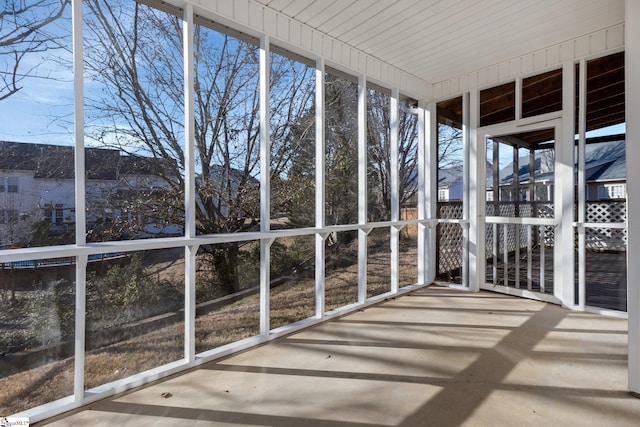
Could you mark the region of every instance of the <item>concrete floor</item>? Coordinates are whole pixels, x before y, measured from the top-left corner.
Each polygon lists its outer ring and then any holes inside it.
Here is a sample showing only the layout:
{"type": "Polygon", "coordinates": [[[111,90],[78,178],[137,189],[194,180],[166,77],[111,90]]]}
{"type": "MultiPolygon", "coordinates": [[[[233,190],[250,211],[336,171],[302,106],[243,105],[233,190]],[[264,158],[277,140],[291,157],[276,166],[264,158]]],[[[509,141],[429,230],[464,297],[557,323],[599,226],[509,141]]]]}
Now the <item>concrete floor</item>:
{"type": "Polygon", "coordinates": [[[472,294],[445,288],[430,287],[289,336],[154,384],[88,406],[79,411],[48,421],[48,426],[203,426],[207,425],[302,426],[552,426],[640,426],[640,400],[627,392],[627,320],[569,311],[553,305],[486,292],[472,294]]]}

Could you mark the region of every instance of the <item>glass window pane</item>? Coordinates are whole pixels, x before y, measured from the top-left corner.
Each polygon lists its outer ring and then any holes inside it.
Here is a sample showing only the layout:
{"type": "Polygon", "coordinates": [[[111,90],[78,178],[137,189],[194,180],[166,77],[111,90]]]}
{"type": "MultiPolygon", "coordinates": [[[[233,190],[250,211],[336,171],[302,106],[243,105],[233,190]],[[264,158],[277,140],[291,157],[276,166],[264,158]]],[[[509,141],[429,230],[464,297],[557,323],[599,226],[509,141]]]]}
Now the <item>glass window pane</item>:
{"type": "Polygon", "coordinates": [[[260,242],[253,241],[235,242],[201,246],[197,256],[196,281],[196,352],[202,352],[259,334],[260,328],[260,302],[259,295],[260,273],[260,242]]]}
{"type": "Polygon", "coordinates": [[[358,143],[357,132],[358,128],[357,111],[358,85],[354,80],[332,72],[327,72],[325,78],[325,127],[326,147],[325,208],[327,225],[348,224],[355,224],[358,220],[358,143]]]}
{"type": "Polygon", "coordinates": [[[411,224],[404,227],[400,232],[399,245],[399,286],[402,287],[412,285],[417,283],[418,264],[417,242],[418,228],[418,224],[411,224]]]}
{"type": "Polygon", "coordinates": [[[368,159],[367,166],[368,188],[368,222],[387,221],[391,220],[391,189],[390,180],[391,176],[390,139],[390,123],[389,110],[390,96],[386,93],[371,88],[367,89],[367,145],[368,159]]]}
{"type": "Polygon", "coordinates": [[[68,2],[50,1],[29,2],[10,0],[4,3],[0,39],[0,208],[0,248],[15,247],[44,246],[73,243],[75,239],[75,216],[73,112],[74,92],[73,87],[71,21],[71,8],[68,2]],[[51,214],[47,217],[47,209],[51,209],[51,214]]]}
{"type": "MultiPolygon", "coordinates": [[[[402,98],[400,104],[399,149],[399,178],[400,220],[412,220],[418,218],[418,128],[417,101],[409,98],[402,98]]],[[[417,246],[418,224],[410,224],[401,229],[399,243],[399,283],[401,287],[417,283],[417,246]]]]}
{"type": "MultiPolygon", "coordinates": [[[[401,100],[400,105],[399,146],[399,192],[401,209],[411,212],[415,210],[417,215],[418,197],[417,198],[418,185],[418,128],[417,101],[406,98],[401,100]]],[[[405,218],[401,214],[401,219],[410,219],[409,217],[405,218]]]]}
{"type": "Polygon", "coordinates": [[[0,291],[0,354],[0,390],[0,414],[9,415],[68,396],[73,394],[74,370],[75,310],[75,258],[64,258],[0,263],[0,283],[4,283],[0,291]]]}
{"type": "MultiPolygon", "coordinates": [[[[584,151],[584,201],[584,211],[580,213],[586,223],[615,224],[619,227],[624,227],[627,219],[627,205],[626,201],[627,171],[626,146],[625,99],[624,95],[625,75],[624,52],[589,60],[586,65],[587,82],[586,93],[586,118],[587,130],[584,151]]],[[[585,301],[587,305],[615,310],[627,311],[627,282],[626,278],[627,262],[627,237],[625,228],[586,227],[584,238],[584,253],[577,253],[576,262],[583,260],[585,268],[585,301]]],[[[576,164],[580,163],[578,150],[576,150],[576,164]]]]}
{"type": "Polygon", "coordinates": [[[184,252],[181,248],[125,253],[114,253],[90,257],[87,272],[85,386],[88,389],[181,359],[184,353],[184,252]]]}
{"type": "Polygon", "coordinates": [[[391,291],[391,261],[390,228],[384,228],[377,228],[372,230],[367,237],[367,244],[368,248],[367,259],[367,297],[369,298],[391,291]]]}
{"type": "Polygon", "coordinates": [[[515,217],[535,217],[548,218],[553,217],[553,203],[555,176],[555,154],[553,129],[544,130],[494,137],[487,139],[487,179],[487,215],[515,217]]]}
{"type": "Polygon", "coordinates": [[[358,246],[357,231],[347,231],[345,232],[332,232],[325,240],[325,303],[326,311],[330,311],[358,302],[358,246]]]}
{"type": "MultiPolygon", "coordinates": [[[[463,166],[464,158],[462,132],[462,96],[437,103],[438,131],[438,168],[437,175],[438,185],[437,218],[462,219],[464,191],[464,183],[463,166]]],[[[460,225],[453,223],[442,223],[437,225],[437,279],[460,283],[462,260],[462,229],[460,225]]]]}
{"type": "Polygon", "coordinates": [[[499,123],[515,120],[515,82],[512,82],[486,89],[480,91],[480,126],[486,126],[499,123]]]}
{"type": "Polygon", "coordinates": [[[270,125],[271,139],[271,229],[303,227],[311,227],[315,225],[315,112],[314,105],[315,77],[315,68],[286,55],[271,51],[270,58],[270,107],[271,121],[270,125]]]}
{"type": "Polygon", "coordinates": [[[587,107],[586,118],[587,132],[608,128],[607,134],[621,133],[619,128],[625,121],[625,79],[624,52],[615,54],[587,61],[587,107]],[[618,128],[609,128],[617,124],[618,128]]]}
{"type": "Polygon", "coordinates": [[[255,231],[259,228],[260,212],[259,117],[259,50],[254,40],[241,34],[230,35],[216,30],[203,19],[204,24],[195,26],[195,64],[196,82],[195,105],[195,141],[196,161],[197,221],[196,228],[197,234],[207,234],[255,231]]]}
{"type": "Polygon", "coordinates": [[[522,88],[522,117],[529,117],[550,112],[562,110],[562,68],[523,79],[522,88]]]}
{"type": "Polygon", "coordinates": [[[299,236],[277,239],[272,243],[270,251],[271,257],[270,271],[271,275],[270,294],[270,327],[273,329],[315,316],[316,301],[315,284],[315,235],[309,236],[299,236]]]}
{"type": "Polygon", "coordinates": [[[85,86],[86,136],[88,146],[85,151],[86,179],[87,227],[88,241],[100,241],[163,237],[183,234],[184,222],[184,154],[184,111],[181,18],[136,2],[120,1],[90,0],[83,2],[85,30],[84,63],[87,77],[85,86]]]}

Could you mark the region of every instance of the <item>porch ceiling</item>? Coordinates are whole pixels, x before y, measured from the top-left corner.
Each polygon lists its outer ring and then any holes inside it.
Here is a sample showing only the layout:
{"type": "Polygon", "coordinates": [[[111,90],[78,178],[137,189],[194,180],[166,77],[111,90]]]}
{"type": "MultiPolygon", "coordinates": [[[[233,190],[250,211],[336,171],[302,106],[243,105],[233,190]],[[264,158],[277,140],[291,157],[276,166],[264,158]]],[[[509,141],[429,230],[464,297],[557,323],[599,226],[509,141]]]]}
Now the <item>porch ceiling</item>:
{"type": "Polygon", "coordinates": [[[582,36],[617,25],[624,22],[625,0],[517,0],[328,0],[255,0],[287,16],[431,83],[437,83],[453,77],[459,76],[582,36]]]}

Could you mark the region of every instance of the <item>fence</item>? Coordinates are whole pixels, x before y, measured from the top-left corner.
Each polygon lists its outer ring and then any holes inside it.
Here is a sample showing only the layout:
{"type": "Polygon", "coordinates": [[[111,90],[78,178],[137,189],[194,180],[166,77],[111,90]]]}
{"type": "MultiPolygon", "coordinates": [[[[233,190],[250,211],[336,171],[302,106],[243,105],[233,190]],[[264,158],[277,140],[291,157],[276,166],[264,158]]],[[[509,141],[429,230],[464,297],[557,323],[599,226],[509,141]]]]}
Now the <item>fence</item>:
{"type": "MultiPolygon", "coordinates": [[[[463,242],[461,225],[454,223],[439,223],[438,227],[437,240],[437,271],[440,279],[453,279],[460,273],[462,265],[462,248],[463,242]]],[[[487,202],[486,215],[491,216],[552,218],[554,214],[554,204],[546,202],[487,202]]],[[[626,251],[627,234],[624,228],[609,228],[605,227],[591,228],[587,227],[585,234],[585,250],[590,251],[626,251]]],[[[613,200],[611,201],[588,201],[585,205],[585,223],[626,223],[626,200],[613,200]]],[[[494,233],[497,233],[498,251],[503,254],[506,243],[508,252],[515,251],[517,240],[523,248],[528,240],[529,229],[525,226],[517,227],[494,227],[490,224],[486,229],[486,238],[487,246],[491,245],[494,240],[494,233]],[[510,231],[504,236],[505,229],[511,230],[517,229],[520,236],[516,239],[516,232],[510,231]]],[[[462,202],[438,202],[438,218],[445,219],[462,219],[463,207],[462,202]]],[[[554,242],[554,227],[540,227],[540,232],[534,233],[533,237],[535,245],[553,246],[554,242]]],[[[577,206],[574,206],[574,212],[577,212],[577,206]]]]}
{"type": "MultiPolygon", "coordinates": [[[[44,259],[6,262],[0,264],[0,268],[9,269],[29,269],[45,267],[50,267],[71,265],[75,265],[76,261],[76,257],[63,257],[59,258],[44,259]]],[[[125,253],[119,252],[118,253],[96,254],[88,256],[88,262],[92,262],[108,260],[116,258],[123,257],[125,253]]]]}

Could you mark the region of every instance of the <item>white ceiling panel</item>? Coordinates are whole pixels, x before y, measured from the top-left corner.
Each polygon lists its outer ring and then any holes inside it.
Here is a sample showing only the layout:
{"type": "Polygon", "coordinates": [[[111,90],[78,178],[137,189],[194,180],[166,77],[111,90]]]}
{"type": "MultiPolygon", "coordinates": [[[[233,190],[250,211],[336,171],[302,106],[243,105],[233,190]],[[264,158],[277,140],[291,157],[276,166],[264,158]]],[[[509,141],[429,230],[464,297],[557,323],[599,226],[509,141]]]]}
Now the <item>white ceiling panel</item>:
{"type": "Polygon", "coordinates": [[[435,83],[469,73],[617,25],[624,22],[624,0],[386,0],[256,0],[261,4],[331,37],[429,82],[435,83]]]}

